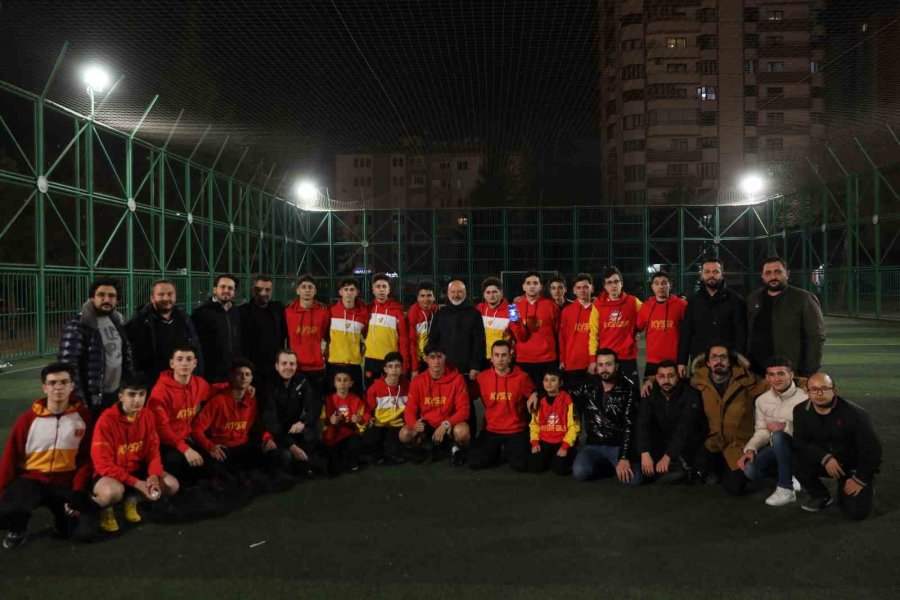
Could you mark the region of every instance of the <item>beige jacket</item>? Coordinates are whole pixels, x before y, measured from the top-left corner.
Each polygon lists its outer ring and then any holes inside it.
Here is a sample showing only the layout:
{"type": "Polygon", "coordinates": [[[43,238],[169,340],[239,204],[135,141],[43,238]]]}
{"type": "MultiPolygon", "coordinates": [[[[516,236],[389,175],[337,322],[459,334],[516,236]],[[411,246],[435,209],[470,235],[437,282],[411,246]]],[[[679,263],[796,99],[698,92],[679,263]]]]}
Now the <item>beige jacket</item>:
{"type": "Polygon", "coordinates": [[[771,443],[772,433],[765,428],[768,421],[785,422],[785,433],[793,435],[793,408],[808,399],[807,393],[793,382],[790,387],[781,395],[771,389],[760,395],[755,401],[755,430],[753,436],[744,447],[744,452],[751,450],[757,452],[771,443]]]}

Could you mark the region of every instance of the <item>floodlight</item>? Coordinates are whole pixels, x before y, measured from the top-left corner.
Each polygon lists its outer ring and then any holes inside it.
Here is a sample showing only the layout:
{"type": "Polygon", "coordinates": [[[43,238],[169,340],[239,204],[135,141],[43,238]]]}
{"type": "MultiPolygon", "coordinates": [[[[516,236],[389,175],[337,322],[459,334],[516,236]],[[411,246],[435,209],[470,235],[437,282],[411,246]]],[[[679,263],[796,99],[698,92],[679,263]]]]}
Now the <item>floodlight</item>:
{"type": "Polygon", "coordinates": [[[754,196],[762,191],[765,183],[763,178],[756,174],[748,174],[741,180],[740,185],[741,190],[746,194],[750,196],[754,196]]]}
{"type": "Polygon", "coordinates": [[[298,183],[295,188],[296,193],[299,198],[304,204],[309,205],[316,201],[319,195],[319,190],[312,181],[305,180],[298,183]]]}
{"type": "Polygon", "coordinates": [[[83,73],[83,78],[84,82],[87,86],[89,91],[95,93],[102,93],[108,86],[110,82],[110,77],[108,72],[100,66],[93,65],[86,68],[83,73]]]}

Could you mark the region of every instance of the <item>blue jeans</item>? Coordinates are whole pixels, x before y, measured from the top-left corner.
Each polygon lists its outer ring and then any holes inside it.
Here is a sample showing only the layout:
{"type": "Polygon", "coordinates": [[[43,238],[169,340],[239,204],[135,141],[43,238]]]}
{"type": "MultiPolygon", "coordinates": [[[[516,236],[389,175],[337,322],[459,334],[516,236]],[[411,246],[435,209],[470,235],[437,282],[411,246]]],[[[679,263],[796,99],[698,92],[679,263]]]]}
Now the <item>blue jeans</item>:
{"type": "Polygon", "coordinates": [[[792,436],[782,431],[773,433],[771,445],[765,447],[758,452],[753,463],[747,462],[744,467],[744,472],[747,478],[751,480],[759,479],[771,471],[773,466],[777,465],[778,487],[792,490],[792,436]]]}
{"type": "MultiPolygon", "coordinates": [[[[595,479],[599,476],[600,468],[603,463],[609,463],[614,470],[619,461],[619,447],[606,445],[585,445],[578,453],[573,464],[573,477],[580,481],[587,481],[595,479]]],[[[639,485],[643,479],[639,461],[631,461],[630,465],[633,475],[629,485],[634,486],[639,485]]]]}

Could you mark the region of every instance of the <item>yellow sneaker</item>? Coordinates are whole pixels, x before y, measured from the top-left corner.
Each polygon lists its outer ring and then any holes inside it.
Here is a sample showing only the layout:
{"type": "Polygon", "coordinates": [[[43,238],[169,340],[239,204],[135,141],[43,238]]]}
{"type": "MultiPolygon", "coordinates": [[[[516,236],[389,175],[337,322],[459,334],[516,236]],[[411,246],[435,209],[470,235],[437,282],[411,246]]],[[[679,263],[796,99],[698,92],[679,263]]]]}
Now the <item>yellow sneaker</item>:
{"type": "Polygon", "coordinates": [[[104,532],[113,533],[119,531],[119,526],[113,508],[109,507],[100,511],[100,527],[104,532]]]}
{"type": "Polygon", "coordinates": [[[137,500],[134,498],[127,498],[123,504],[123,513],[126,521],[133,524],[141,522],[142,518],[137,508],[137,500]]]}

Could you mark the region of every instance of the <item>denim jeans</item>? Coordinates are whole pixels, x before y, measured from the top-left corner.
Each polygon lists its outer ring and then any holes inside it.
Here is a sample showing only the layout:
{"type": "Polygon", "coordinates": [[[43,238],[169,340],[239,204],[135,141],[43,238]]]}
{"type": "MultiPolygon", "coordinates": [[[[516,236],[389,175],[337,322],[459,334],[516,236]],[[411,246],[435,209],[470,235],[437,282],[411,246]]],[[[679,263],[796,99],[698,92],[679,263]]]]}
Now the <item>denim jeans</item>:
{"type": "Polygon", "coordinates": [[[753,463],[747,462],[744,467],[744,472],[747,478],[751,480],[759,479],[771,471],[773,466],[777,465],[778,487],[792,490],[792,436],[782,431],[773,432],[771,445],[765,447],[757,453],[753,463]]]}
{"type": "MultiPolygon", "coordinates": [[[[573,465],[573,477],[580,481],[587,481],[595,479],[599,476],[600,468],[604,462],[610,464],[614,470],[619,461],[619,447],[606,445],[587,445],[579,450],[573,465]]],[[[633,474],[629,485],[634,486],[641,484],[642,478],[640,463],[632,460],[630,464],[633,474]]]]}

